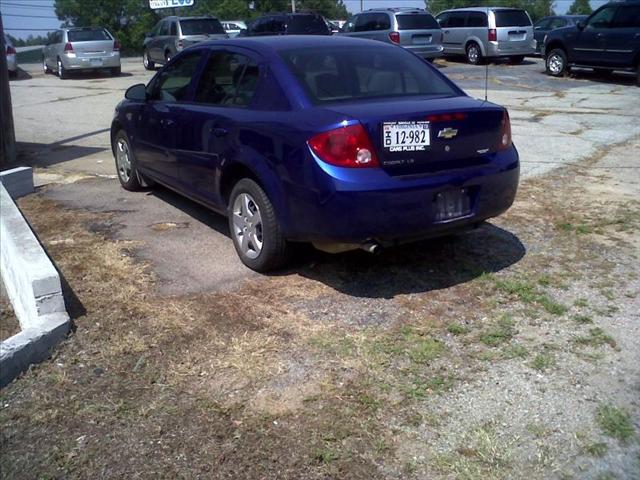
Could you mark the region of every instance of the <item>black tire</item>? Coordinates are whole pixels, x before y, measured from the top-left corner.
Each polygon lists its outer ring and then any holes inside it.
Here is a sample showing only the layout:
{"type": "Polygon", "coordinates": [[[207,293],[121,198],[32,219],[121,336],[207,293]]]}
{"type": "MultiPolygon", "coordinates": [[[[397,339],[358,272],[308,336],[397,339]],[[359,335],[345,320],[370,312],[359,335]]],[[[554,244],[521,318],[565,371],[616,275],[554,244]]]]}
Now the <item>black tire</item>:
{"type": "Polygon", "coordinates": [[[282,267],[287,261],[289,257],[289,250],[287,242],[283,235],[277,219],[273,205],[264,191],[256,182],[248,178],[244,178],[236,183],[229,197],[228,209],[228,219],[231,236],[237,253],[241,261],[249,268],[258,272],[267,272],[282,267]],[[234,203],[241,194],[249,194],[260,214],[261,220],[262,247],[257,257],[252,258],[243,252],[238,236],[235,232],[234,221],[234,203]]]}
{"type": "Polygon", "coordinates": [[[467,45],[466,50],[467,63],[474,65],[480,65],[483,61],[482,52],[479,45],[474,42],[472,42],[467,45]]]}
{"type": "Polygon", "coordinates": [[[517,56],[511,56],[509,57],[509,61],[510,63],[515,65],[517,64],[521,64],[524,60],[525,56],[523,55],[519,55],[517,56]]]}
{"type": "Polygon", "coordinates": [[[636,84],[639,88],[640,86],[640,63],[639,61],[636,67],[636,84]]]}
{"type": "Polygon", "coordinates": [[[172,56],[170,51],[166,51],[164,56],[165,60],[165,65],[169,63],[171,60],[172,56]]]}
{"type": "Polygon", "coordinates": [[[58,77],[61,79],[68,79],[69,75],[64,66],[61,60],[61,59],[58,58],[57,65],[58,66],[57,71],[58,77]]]}
{"type": "Polygon", "coordinates": [[[51,69],[47,66],[45,58],[43,56],[43,71],[45,75],[52,73],[51,69]]]}
{"type": "Polygon", "coordinates": [[[112,148],[116,165],[117,176],[123,188],[129,191],[138,191],[142,188],[139,175],[135,166],[135,159],[128,136],[124,130],[121,130],[114,136],[112,148]],[[130,168],[128,175],[125,175],[126,167],[120,164],[118,156],[121,146],[120,142],[126,143],[130,168]]]}
{"type": "Polygon", "coordinates": [[[144,66],[146,70],[154,70],[155,68],[155,63],[150,59],[149,54],[147,50],[145,50],[143,54],[143,66],[144,66]]]}
{"type": "Polygon", "coordinates": [[[121,75],[121,67],[115,67],[110,70],[111,77],[112,76],[116,77],[121,75]]]}
{"type": "Polygon", "coordinates": [[[567,57],[565,51],[559,48],[556,48],[547,53],[545,60],[545,65],[547,74],[557,77],[565,76],[569,72],[567,57]]]}

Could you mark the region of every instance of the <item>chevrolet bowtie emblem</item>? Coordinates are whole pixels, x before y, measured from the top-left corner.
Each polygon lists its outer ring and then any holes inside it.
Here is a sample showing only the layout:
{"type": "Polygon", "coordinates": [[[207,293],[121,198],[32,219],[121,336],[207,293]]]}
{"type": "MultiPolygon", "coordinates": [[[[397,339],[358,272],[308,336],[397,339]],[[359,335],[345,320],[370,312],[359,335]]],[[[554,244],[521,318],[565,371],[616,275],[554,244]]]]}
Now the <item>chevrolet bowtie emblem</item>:
{"type": "Polygon", "coordinates": [[[458,133],[457,129],[450,128],[448,127],[443,129],[438,132],[438,138],[450,139],[455,137],[458,133]]]}

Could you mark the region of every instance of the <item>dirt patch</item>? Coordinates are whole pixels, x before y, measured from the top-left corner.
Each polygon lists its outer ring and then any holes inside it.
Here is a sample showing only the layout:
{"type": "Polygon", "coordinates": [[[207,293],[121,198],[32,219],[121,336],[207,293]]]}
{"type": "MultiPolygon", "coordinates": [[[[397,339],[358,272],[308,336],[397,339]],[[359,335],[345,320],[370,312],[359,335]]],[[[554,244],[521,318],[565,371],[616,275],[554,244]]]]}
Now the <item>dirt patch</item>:
{"type": "Polygon", "coordinates": [[[131,254],[137,245],[111,237],[109,230],[94,227],[114,223],[111,215],[68,210],[36,194],[20,200],[20,205],[81,303],[75,333],[57,350],[52,360],[33,368],[1,393],[0,467],[4,477],[261,478],[595,478],[607,475],[630,479],[638,469],[640,410],[638,392],[640,279],[636,247],[640,229],[639,206],[628,174],[616,169],[605,172],[594,168],[621,152],[613,151],[544,178],[524,182],[512,211],[468,235],[391,250],[376,258],[357,252],[338,256],[314,255],[284,274],[247,281],[233,292],[170,297],[158,295],[153,271],[131,254]]]}
{"type": "Polygon", "coordinates": [[[10,302],[4,298],[0,298],[0,342],[20,332],[21,328],[10,302]]]}

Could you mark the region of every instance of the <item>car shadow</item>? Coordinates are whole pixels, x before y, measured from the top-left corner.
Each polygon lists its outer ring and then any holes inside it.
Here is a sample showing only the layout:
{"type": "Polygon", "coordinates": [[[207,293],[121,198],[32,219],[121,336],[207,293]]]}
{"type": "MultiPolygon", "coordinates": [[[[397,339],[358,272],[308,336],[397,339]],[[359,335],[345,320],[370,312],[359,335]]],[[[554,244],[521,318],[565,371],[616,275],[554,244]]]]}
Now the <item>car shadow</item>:
{"type": "MultiPolygon", "coordinates": [[[[372,298],[390,298],[402,294],[419,293],[447,288],[470,281],[485,273],[500,271],[520,261],[526,253],[525,247],[515,234],[485,221],[479,228],[463,234],[402,245],[384,250],[378,256],[359,250],[336,254],[329,254],[319,251],[308,245],[298,244],[294,246],[294,257],[288,268],[270,273],[269,276],[281,276],[298,275],[317,281],[350,296],[372,298]]],[[[228,225],[225,217],[168,189],[154,186],[148,193],[169,204],[225,236],[231,241],[228,225]]]]}
{"type": "Polygon", "coordinates": [[[134,74],[127,72],[122,72],[117,76],[112,76],[108,70],[104,71],[97,70],[95,71],[89,70],[87,71],[70,71],[63,81],[93,80],[104,80],[109,78],[130,77],[134,74]]]}
{"type": "Polygon", "coordinates": [[[296,273],[329,286],[338,291],[351,296],[367,298],[391,298],[403,294],[420,293],[448,288],[471,280],[485,273],[496,272],[515,264],[526,255],[526,248],[513,233],[489,223],[485,223],[478,228],[465,234],[428,240],[387,249],[377,256],[360,250],[334,255],[328,254],[309,248],[304,257],[298,259],[300,265],[278,275],[296,273]]]}
{"type": "Polygon", "coordinates": [[[606,84],[628,86],[632,86],[636,85],[636,74],[632,72],[627,73],[625,72],[613,72],[609,74],[603,74],[587,69],[572,68],[570,78],[581,80],[587,80],[599,83],[606,84]]]}
{"type": "MultiPolygon", "coordinates": [[[[495,58],[491,59],[488,63],[493,66],[500,65],[514,67],[533,65],[537,63],[534,59],[525,58],[522,62],[514,64],[510,63],[508,57],[503,58],[495,58]]],[[[451,56],[441,57],[441,61],[446,62],[444,63],[433,64],[441,68],[446,68],[448,63],[455,65],[466,65],[473,66],[467,62],[466,57],[461,55],[459,56],[451,56]]],[[[486,62],[476,65],[478,67],[486,66],[486,62]]]]}
{"type": "Polygon", "coordinates": [[[10,76],[9,78],[11,82],[28,80],[33,78],[31,74],[19,67],[18,68],[14,75],[10,76]]]}

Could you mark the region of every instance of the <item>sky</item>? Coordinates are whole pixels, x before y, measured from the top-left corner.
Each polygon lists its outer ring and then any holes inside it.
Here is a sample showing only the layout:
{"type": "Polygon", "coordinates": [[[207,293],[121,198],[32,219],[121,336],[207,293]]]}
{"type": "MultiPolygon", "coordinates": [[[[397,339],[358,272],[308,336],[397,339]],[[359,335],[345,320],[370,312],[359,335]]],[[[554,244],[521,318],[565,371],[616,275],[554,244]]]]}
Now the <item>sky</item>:
{"type": "MultiPolygon", "coordinates": [[[[60,23],[55,16],[55,12],[53,6],[54,0],[0,0],[0,10],[2,14],[5,32],[17,38],[25,38],[30,34],[36,36],[58,28],[60,23]]],[[[414,7],[425,8],[424,0],[344,0],[348,10],[353,13],[360,11],[361,1],[366,9],[381,7],[414,7]]],[[[574,0],[555,0],[555,11],[559,14],[565,13],[574,0]]],[[[591,0],[592,7],[596,8],[606,2],[603,0],[591,0]]],[[[197,1],[216,1],[214,0],[194,0],[197,1]]]]}

